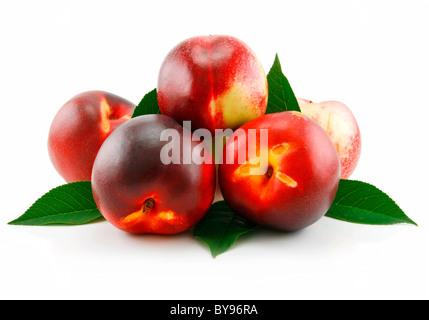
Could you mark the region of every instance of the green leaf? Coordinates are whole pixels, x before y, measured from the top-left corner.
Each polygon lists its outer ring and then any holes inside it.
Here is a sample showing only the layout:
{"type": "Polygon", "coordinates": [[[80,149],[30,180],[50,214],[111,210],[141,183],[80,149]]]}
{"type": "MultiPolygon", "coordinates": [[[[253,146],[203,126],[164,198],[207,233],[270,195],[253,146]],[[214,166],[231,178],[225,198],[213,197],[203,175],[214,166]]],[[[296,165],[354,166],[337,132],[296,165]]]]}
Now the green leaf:
{"type": "Polygon", "coordinates": [[[402,210],[389,196],[374,186],[364,182],[352,180],[347,180],[341,179],[336,197],[331,207],[327,212],[326,216],[344,221],[363,224],[378,225],[388,225],[402,223],[406,223],[416,225],[402,210]]]}
{"type": "Polygon", "coordinates": [[[213,258],[229,249],[234,243],[238,237],[251,231],[257,229],[257,226],[236,213],[227,205],[225,201],[220,201],[213,204],[207,213],[199,223],[194,228],[193,234],[209,246],[213,258]]]}
{"type": "Polygon", "coordinates": [[[286,111],[296,111],[301,112],[297,99],[290,85],[288,80],[282,71],[280,61],[277,54],[276,55],[275,60],[267,76],[268,86],[269,91],[268,100],[268,104],[266,114],[279,112],[286,111]]]}
{"type": "Polygon", "coordinates": [[[55,224],[70,225],[79,225],[88,223],[103,218],[96,205],[92,194],[91,183],[88,181],[74,182],[57,187],[51,190],[40,198],[20,217],[8,223],[11,225],[17,225],[38,226],[55,224]]]}
{"type": "Polygon", "coordinates": [[[132,116],[132,118],[134,118],[138,116],[149,114],[159,114],[161,113],[159,107],[157,99],[157,93],[156,89],[154,89],[148,93],[144,96],[140,102],[136,107],[132,116]]]}

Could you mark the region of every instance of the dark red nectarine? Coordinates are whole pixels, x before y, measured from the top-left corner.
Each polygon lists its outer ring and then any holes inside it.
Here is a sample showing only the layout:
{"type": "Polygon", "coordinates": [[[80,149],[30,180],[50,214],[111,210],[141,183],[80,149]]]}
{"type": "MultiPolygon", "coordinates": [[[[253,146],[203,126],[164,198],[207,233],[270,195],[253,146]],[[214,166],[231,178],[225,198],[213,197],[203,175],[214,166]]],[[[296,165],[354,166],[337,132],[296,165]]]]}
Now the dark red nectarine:
{"type": "Polygon", "coordinates": [[[106,140],[100,149],[95,161],[92,174],[92,189],[97,206],[104,217],[117,228],[132,233],[145,233],[174,234],[184,231],[193,226],[203,217],[213,202],[216,184],[215,168],[211,153],[202,151],[197,147],[201,144],[192,137],[191,132],[181,126],[173,119],[164,114],[139,116],[128,121],[115,130],[106,140]],[[201,158],[200,164],[190,159],[191,153],[201,158]]]}

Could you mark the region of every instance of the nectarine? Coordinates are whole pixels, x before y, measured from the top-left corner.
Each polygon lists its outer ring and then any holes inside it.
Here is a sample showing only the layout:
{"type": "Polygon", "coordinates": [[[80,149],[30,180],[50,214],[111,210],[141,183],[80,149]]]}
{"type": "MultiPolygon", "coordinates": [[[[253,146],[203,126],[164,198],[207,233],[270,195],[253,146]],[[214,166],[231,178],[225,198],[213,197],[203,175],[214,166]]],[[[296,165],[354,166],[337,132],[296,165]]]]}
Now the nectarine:
{"type": "Polygon", "coordinates": [[[108,221],[121,230],[132,233],[144,233],[175,234],[186,230],[196,224],[205,214],[213,202],[216,184],[215,167],[210,153],[203,152],[201,164],[193,161],[185,161],[185,151],[188,147],[190,152],[201,151],[196,147],[201,144],[184,128],[173,119],[165,115],[158,114],[140,116],[129,120],[114,131],[106,140],[100,149],[95,161],[92,174],[92,188],[95,201],[101,213],[108,221]],[[177,138],[165,139],[165,133],[175,132],[177,138]],[[165,164],[168,157],[169,149],[173,154],[172,162],[165,164]]]}
{"type": "Polygon", "coordinates": [[[118,126],[131,118],[135,105],[127,100],[116,95],[101,91],[88,91],[75,96],[62,106],[52,121],[48,138],[48,150],[51,161],[57,171],[67,182],[82,181],[89,181],[91,178],[92,167],[97,154],[103,142],[118,126]]]}
{"type": "Polygon", "coordinates": [[[216,129],[235,129],[246,122],[264,114],[267,106],[268,92],[268,86],[265,72],[255,53],[242,41],[231,36],[217,35],[215,36],[201,36],[188,39],[180,43],[169,52],[162,64],[159,73],[157,89],[159,106],[162,113],[172,117],[180,123],[186,120],[191,121],[194,129],[204,128],[210,130],[213,136],[216,129]]]}
{"type": "Polygon", "coordinates": [[[361,150],[361,136],[358,124],[351,110],[345,104],[338,101],[327,101],[316,103],[303,99],[297,99],[300,105],[301,111],[315,121],[325,129],[332,141],[339,155],[341,163],[341,178],[345,179],[349,178],[356,168],[359,161],[361,150]]]}
{"type": "Polygon", "coordinates": [[[219,183],[223,197],[233,210],[258,224],[272,228],[287,231],[297,230],[308,226],[319,220],[329,209],[335,197],[340,178],[340,161],[334,146],[326,132],[315,122],[300,112],[287,111],[278,113],[267,114],[245,124],[235,131],[226,143],[223,154],[223,162],[219,166],[219,183]],[[255,169],[260,168],[263,163],[267,164],[264,171],[255,174],[255,169]],[[268,138],[264,144],[263,139],[258,139],[262,134],[266,130],[268,138]],[[245,157],[240,162],[240,156],[244,151],[245,157]],[[257,139],[249,139],[253,135],[257,139]]]}

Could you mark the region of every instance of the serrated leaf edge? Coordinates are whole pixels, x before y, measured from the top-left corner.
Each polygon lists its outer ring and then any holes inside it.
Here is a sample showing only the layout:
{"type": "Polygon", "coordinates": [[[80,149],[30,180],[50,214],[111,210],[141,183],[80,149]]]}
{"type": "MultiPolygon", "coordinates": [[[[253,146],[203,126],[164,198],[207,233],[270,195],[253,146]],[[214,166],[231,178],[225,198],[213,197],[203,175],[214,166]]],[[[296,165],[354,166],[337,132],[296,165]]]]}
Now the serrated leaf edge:
{"type": "Polygon", "coordinates": [[[274,107],[274,112],[269,113],[274,113],[286,111],[296,111],[301,112],[297,99],[289,82],[289,81],[283,72],[278,54],[277,52],[276,54],[274,62],[267,75],[267,80],[273,81],[276,86],[280,88],[282,96],[283,97],[279,97],[273,90],[272,86],[269,86],[269,95],[274,95],[275,98],[280,101],[282,105],[280,105],[273,103],[272,99],[269,99],[269,103],[274,107]],[[288,100],[282,83],[282,79],[286,82],[291,91],[293,96],[296,101],[296,110],[294,109],[290,110],[285,102],[288,100]],[[278,70],[280,72],[274,72],[278,70]]]}
{"type": "MultiPolygon", "coordinates": [[[[350,193],[337,200],[336,197],[332,206],[336,206],[346,208],[355,208],[362,211],[366,212],[370,214],[376,214],[380,216],[387,216],[393,220],[397,220],[399,222],[394,222],[386,224],[378,224],[361,222],[357,222],[347,220],[332,216],[329,213],[329,209],[325,216],[331,218],[347,222],[360,224],[373,225],[391,225],[395,224],[406,223],[418,226],[418,224],[408,217],[398,204],[387,194],[383,191],[377,187],[367,182],[362,181],[358,180],[354,180],[342,179],[343,182],[348,183],[356,182],[361,183],[368,186],[376,189],[382,195],[389,199],[403,214],[404,218],[393,217],[388,215],[385,213],[376,212],[356,207],[352,207],[351,205],[344,205],[340,202],[352,193],[350,193]]],[[[353,193],[363,189],[364,188],[358,188],[354,190],[353,189],[353,193]]],[[[364,198],[359,198],[360,201],[364,198]]],[[[365,200],[369,198],[365,197],[365,200]]],[[[372,196],[377,196],[376,194],[372,196]]]]}
{"type": "MultiPolygon", "coordinates": [[[[26,223],[19,223],[22,222],[27,222],[33,220],[42,219],[45,217],[53,217],[58,216],[65,215],[78,212],[88,212],[98,210],[97,206],[91,209],[85,209],[80,211],[68,212],[65,213],[57,212],[54,214],[50,215],[27,218],[24,217],[29,213],[30,210],[41,210],[33,207],[37,205],[43,200],[47,198],[51,198],[56,200],[63,201],[55,196],[49,196],[53,192],[62,192],[68,196],[70,196],[61,190],[60,189],[66,186],[72,187],[76,193],[81,194],[82,198],[89,202],[89,205],[93,203],[90,199],[82,194],[75,189],[77,188],[85,190],[90,189],[90,181],[77,181],[55,187],[51,189],[40,197],[19,217],[9,222],[8,225],[19,225],[36,226],[40,226],[52,224],[74,225],[78,225],[82,223],[75,224],[71,223],[50,223],[40,224],[34,225],[26,223]]],[[[100,212],[100,217],[94,218],[85,223],[88,223],[98,219],[102,217],[100,212]]],[[[71,198],[79,204],[75,198],[71,196],[71,198]]],[[[42,203],[45,205],[47,203],[42,203]]],[[[66,202],[65,204],[69,206],[66,202]]]]}
{"type": "Polygon", "coordinates": [[[133,118],[144,115],[149,114],[160,114],[160,111],[156,112],[157,113],[152,113],[153,110],[149,113],[146,112],[144,113],[139,112],[139,114],[136,113],[143,107],[141,106],[143,102],[144,101],[150,97],[150,95],[155,94],[155,99],[157,103],[157,90],[156,88],[152,90],[145,94],[141,100],[135,108],[131,118],[133,118]]]}

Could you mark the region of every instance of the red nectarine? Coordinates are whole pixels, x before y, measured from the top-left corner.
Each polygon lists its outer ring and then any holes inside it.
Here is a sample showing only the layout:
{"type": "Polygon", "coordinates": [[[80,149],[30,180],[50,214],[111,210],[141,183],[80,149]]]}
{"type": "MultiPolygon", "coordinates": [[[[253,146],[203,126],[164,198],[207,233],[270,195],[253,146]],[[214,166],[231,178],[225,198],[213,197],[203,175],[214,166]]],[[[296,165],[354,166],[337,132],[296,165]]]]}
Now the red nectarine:
{"type": "Polygon", "coordinates": [[[194,129],[204,128],[210,130],[213,136],[216,129],[235,129],[246,122],[264,114],[267,106],[268,92],[268,86],[265,72],[260,62],[253,51],[243,41],[230,36],[218,35],[196,37],[185,40],[172,49],[163,62],[159,74],[157,90],[159,106],[162,113],[172,117],[180,123],[186,120],[191,121],[194,129]]]}
{"type": "Polygon", "coordinates": [[[196,224],[205,214],[213,202],[216,184],[215,169],[211,153],[201,153],[202,161],[198,164],[193,161],[185,161],[185,152],[188,147],[190,152],[201,151],[196,147],[201,144],[191,136],[191,132],[181,126],[173,119],[165,115],[142,115],[132,119],[123,124],[108,137],[100,149],[95,161],[92,176],[92,188],[95,201],[101,213],[108,221],[121,230],[133,233],[146,233],[175,234],[186,230],[196,224]],[[168,142],[164,133],[175,132],[177,137],[168,142]],[[174,160],[166,165],[166,160],[174,160]],[[169,155],[170,150],[174,155],[169,155]]]}
{"type": "Polygon", "coordinates": [[[104,141],[115,128],[131,118],[135,105],[125,99],[113,94],[101,91],[88,91],[75,96],[62,106],[52,121],[48,139],[48,150],[50,158],[55,168],[58,172],[67,182],[82,181],[89,181],[91,178],[91,172],[93,164],[99,149],[104,141]]]}
{"type": "Polygon", "coordinates": [[[298,112],[287,111],[278,113],[268,114],[251,121],[236,130],[226,143],[223,155],[223,162],[219,166],[219,184],[225,201],[238,213],[261,225],[276,229],[288,231],[300,229],[308,226],[319,220],[329,209],[335,197],[340,177],[340,161],[334,146],[326,132],[315,122],[308,117],[298,112]],[[263,130],[267,130],[268,139],[264,144],[262,139],[257,140],[262,134],[263,130]],[[255,174],[255,169],[260,168],[263,163],[267,164],[265,170],[255,174]],[[241,164],[240,154],[244,152],[245,156],[241,164]],[[249,139],[253,135],[256,139],[249,139]]]}

